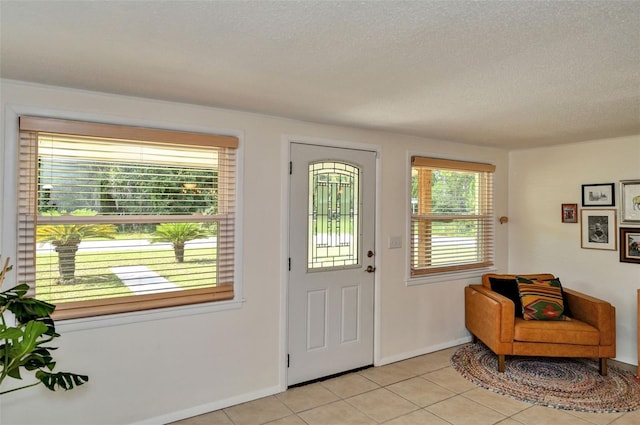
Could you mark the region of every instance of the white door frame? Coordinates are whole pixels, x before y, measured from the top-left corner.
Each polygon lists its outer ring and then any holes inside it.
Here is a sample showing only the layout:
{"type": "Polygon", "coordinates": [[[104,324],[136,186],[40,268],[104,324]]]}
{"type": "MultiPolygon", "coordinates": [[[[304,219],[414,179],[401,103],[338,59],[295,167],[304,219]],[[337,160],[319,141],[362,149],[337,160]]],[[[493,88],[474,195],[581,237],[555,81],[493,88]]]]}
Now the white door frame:
{"type": "MultiPolygon", "coordinates": [[[[280,347],[279,351],[280,367],[279,379],[280,387],[283,391],[287,388],[288,320],[288,296],[289,274],[288,266],[289,248],[289,215],[290,201],[289,197],[290,183],[289,174],[290,148],[292,143],[298,143],[322,146],[364,150],[376,152],[375,205],[375,266],[379,267],[382,256],[381,231],[380,221],[381,213],[381,202],[380,198],[381,184],[381,161],[382,147],[378,145],[292,135],[283,135],[281,147],[281,199],[281,228],[283,232],[281,247],[281,260],[280,322],[279,331],[280,347]]],[[[374,316],[373,357],[374,365],[378,365],[380,360],[380,279],[381,273],[374,273],[374,316]]]]}

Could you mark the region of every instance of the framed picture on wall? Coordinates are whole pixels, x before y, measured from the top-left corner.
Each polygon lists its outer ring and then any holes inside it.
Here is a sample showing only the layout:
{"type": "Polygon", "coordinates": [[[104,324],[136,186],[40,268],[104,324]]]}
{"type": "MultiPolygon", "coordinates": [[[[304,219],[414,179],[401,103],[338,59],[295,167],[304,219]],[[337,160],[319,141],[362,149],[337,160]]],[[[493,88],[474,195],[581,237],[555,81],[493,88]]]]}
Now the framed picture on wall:
{"type": "Polygon", "coordinates": [[[582,207],[595,206],[615,206],[615,187],[614,183],[603,183],[601,184],[588,184],[582,185],[582,207]]]}
{"type": "Polygon", "coordinates": [[[581,209],[581,247],[587,249],[616,250],[617,246],[616,219],[616,211],[613,209],[581,209]]]}
{"type": "Polygon", "coordinates": [[[636,263],[640,264],[640,228],[624,227],[620,227],[620,262],[636,263]]]}
{"type": "Polygon", "coordinates": [[[620,194],[621,201],[620,205],[621,215],[621,223],[636,224],[640,224],[640,180],[624,180],[620,182],[620,194]]]}
{"type": "Polygon", "coordinates": [[[578,208],[577,204],[562,204],[561,211],[562,209],[562,223],[578,223],[578,208]]]}

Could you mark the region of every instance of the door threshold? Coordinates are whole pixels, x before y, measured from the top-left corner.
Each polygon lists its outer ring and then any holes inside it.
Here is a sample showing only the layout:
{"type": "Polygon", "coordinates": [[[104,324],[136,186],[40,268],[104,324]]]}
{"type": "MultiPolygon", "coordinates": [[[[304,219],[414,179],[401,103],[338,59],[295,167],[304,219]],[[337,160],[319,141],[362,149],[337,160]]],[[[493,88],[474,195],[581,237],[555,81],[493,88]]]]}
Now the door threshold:
{"type": "Polygon", "coordinates": [[[363,370],[368,369],[375,365],[371,364],[369,365],[360,367],[341,372],[326,376],[291,385],[286,388],[289,389],[300,387],[319,382],[321,382],[338,377],[352,373],[358,372],[363,370]]]}

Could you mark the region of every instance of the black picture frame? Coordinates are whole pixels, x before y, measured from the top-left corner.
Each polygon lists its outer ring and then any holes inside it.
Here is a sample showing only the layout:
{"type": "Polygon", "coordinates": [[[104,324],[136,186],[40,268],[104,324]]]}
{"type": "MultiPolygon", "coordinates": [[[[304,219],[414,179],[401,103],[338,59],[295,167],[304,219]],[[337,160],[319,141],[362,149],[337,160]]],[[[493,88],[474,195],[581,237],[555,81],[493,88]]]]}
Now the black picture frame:
{"type": "Polygon", "coordinates": [[[582,184],[582,207],[600,207],[615,206],[615,183],[601,183],[597,184],[582,184]]]}

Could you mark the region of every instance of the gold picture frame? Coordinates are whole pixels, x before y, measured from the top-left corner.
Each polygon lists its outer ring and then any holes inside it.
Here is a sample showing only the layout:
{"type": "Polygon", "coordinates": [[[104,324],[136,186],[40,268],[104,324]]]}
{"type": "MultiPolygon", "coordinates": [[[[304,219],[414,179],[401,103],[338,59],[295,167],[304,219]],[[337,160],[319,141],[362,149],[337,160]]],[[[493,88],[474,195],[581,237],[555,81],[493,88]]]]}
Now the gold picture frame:
{"type": "Polygon", "coordinates": [[[581,247],[585,249],[617,250],[616,213],[616,209],[581,209],[581,247]]]}
{"type": "Polygon", "coordinates": [[[620,182],[620,208],[621,224],[633,224],[640,225],[640,180],[624,180],[620,182]]]}

